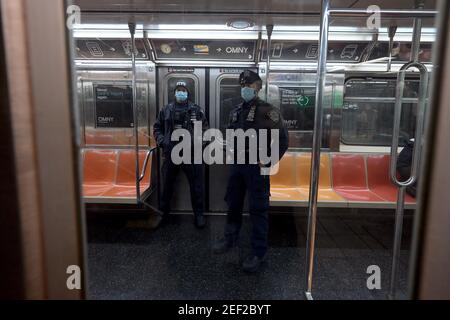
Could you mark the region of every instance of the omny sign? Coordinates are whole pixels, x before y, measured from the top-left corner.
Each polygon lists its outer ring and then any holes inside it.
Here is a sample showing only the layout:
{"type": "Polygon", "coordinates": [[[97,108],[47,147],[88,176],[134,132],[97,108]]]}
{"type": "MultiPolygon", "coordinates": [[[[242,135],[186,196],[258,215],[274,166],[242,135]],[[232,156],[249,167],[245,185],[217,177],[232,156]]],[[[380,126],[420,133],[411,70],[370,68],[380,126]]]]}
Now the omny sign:
{"type": "Polygon", "coordinates": [[[98,123],[105,124],[109,124],[113,123],[115,119],[113,118],[115,117],[98,117],[98,123]]]}
{"type": "MultiPolygon", "coordinates": [[[[279,129],[270,129],[270,143],[268,143],[269,137],[269,130],[265,129],[259,129],[258,132],[254,129],[249,129],[245,131],[241,129],[227,129],[225,142],[226,150],[226,164],[259,164],[261,168],[261,175],[273,175],[277,173],[279,169],[279,129]]],[[[171,158],[173,163],[177,165],[182,164],[199,164],[206,163],[207,165],[218,164],[224,164],[224,137],[219,129],[209,129],[203,133],[201,121],[194,121],[193,137],[187,129],[178,129],[174,130],[171,137],[171,141],[178,142],[173,148],[171,152],[171,158]],[[204,142],[210,143],[203,149],[204,142]]]]}
{"type": "Polygon", "coordinates": [[[227,47],[226,50],[227,53],[230,54],[244,54],[248,53],[249,48],[247,47],[227,47]]]}

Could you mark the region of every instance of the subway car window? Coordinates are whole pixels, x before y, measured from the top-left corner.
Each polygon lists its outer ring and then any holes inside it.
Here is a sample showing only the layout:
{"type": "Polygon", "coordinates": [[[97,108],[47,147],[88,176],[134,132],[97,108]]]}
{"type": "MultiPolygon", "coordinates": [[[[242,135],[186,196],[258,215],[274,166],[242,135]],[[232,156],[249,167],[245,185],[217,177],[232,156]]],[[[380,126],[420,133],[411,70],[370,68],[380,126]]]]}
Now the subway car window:
{"type": "Polygon", "coordinates": [[[242,102],[242,98],[240,97],[241,87],[236,77],[225,77],[220,80],[219,88],[220,92],[220,105],[221,103],[220,112],[220,130],[224,133],[229,124],[229,117],[233,109],[242,102]]]}
{"type": "MultiPolygon", "coordinates": [[[[342,135],[341,139],[342,143],[349,145],[389,146],[392,140],[392,136],[394,113],[394,105],[393,101],[388,101],[383,98],[394,98],[395,94],[396,84],[395,80],[388,80],[378,79],[369,81],[355,79],[347,81],[345,87],[346,91],[342,111],[342,135]]],[[[408,141],[414,137],[417,107],[415,103],[403,103],[400,130],[400,143],[403,147],[408,141]]],[[[405,83],[404,97],[417,101],[419,82],[411,80],[405,83]]]]}
{"type": "MultiPolygon", "coordinates": [[[[309,73],[283,73],[275,72],[271,74],[269,94],[271,102],[279,108],[286,127],[289,133],[289,148],[293,150],[298,149],[310,149],[312,145],[314,124],[315,108],[316,89],[314,85],[314,75],[309,73]]],[[[323,104],[324,104],[324,133],[322,136],[322,148],[329,149],[331,145],[333,126],[342,107],[343,77],[339,75],[330,75],[327,80],[323,104]]]]}

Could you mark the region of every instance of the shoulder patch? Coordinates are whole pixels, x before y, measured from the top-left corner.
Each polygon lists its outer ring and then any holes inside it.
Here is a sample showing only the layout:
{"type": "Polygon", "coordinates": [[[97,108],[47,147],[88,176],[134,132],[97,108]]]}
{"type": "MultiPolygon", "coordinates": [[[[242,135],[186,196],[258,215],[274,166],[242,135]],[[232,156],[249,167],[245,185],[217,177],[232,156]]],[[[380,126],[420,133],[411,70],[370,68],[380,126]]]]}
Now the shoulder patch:
{"type": "Polygon", "coordinates": [[[280,116],[278,112],[274,110],[272,110],[267,113],[267,117],[273,121],[274,123],[278,123],[280,120],[280,116]]]}

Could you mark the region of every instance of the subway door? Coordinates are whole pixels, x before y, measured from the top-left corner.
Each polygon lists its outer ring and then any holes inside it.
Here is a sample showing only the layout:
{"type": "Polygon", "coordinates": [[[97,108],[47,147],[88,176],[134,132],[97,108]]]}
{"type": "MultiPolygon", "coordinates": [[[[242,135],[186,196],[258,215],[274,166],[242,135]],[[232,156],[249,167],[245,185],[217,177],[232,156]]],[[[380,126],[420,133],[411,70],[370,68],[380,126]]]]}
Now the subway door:
{"type": "MultiPolygon", "coordinates": [[[[205,93],[205,81],[206,73],[204,68],[170,67],[160,67],[158,70],[158,81],[159,87],[158,91],[159,95],[159,111],[168,104],[174,101],[174,91],[178,82],[182,81],[185,82],[190,93],[190,100],[201,107],[207,115],[205,93]]],[[[186,177],[180,170],[175,186],[171,207],[172,211],[183,212],[192,212],[189,185],[186,177]]],[[[161,181],[161,186],[163,185],[163,181],[161,181]]]]}
{"type": "MultiPolygon", "coordinates": [[[[239,82],[239,74],[245,70],[244,68],[214,68],[210,70],[209,84],[210,86],[210,108],[209,119],[211,128],[215,128],[220,129],[225,140],[225,131],[227,127],[229,119],[229,115],[234,107],[242,102],[241,95],[241,88],[239,82]]],[[[227,212],[227,206],[224,200],[227,185],[228,175],[228,167],[223,164],[214,164],[209,167],[209,211],[214,212],[227,212]]],[[[256,72],[256,69],[250,69],[256,72]]]]}

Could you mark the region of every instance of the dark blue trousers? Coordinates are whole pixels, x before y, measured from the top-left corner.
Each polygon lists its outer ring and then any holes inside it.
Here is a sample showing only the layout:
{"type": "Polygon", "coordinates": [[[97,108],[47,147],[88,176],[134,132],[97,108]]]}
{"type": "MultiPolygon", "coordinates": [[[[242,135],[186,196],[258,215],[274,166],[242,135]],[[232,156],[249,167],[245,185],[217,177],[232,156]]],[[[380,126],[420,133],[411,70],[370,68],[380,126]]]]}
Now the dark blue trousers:
{"type": "Polygon", "coordinates": [[[191,201],[194,214],[199,215],[204,214],[204,184],[203,165],[199,164],[183,164],[177,165],[173,163],[169,157],[165,157],[162,168],[162,172],[163,184],[160,207],[161,211],[166,215],[170,213],[171,207],[170,206],[174,190],[174,186],[177,177],[180,171],[183,171],[189,183],[191,201]]]}
{"type": "Polygon", "coordinates": [[[268,246],[268,217],[270,190],[270,177],[261,175],[259,165],[243,165],[235,164],[230,166],[230,172],[225,200],[228,205],[227,224],[225,230],[225,237],[230,241],[236,241],[239,235],[242,223],[242,215],[245,197],[248,191],[249,209],[250,217],[252,225],[252,232],[251,237],[252,253],[258,257],[262,257],[266,254],[268,246]]]}

